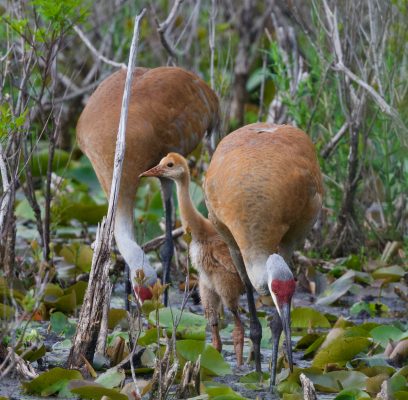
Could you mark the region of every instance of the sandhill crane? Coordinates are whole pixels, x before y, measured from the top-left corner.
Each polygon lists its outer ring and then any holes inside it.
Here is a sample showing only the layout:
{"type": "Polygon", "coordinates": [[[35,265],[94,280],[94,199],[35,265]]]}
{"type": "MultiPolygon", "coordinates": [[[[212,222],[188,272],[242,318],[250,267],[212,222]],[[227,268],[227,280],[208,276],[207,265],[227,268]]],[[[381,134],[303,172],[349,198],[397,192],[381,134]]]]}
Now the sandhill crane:
{"type": "MultiPolygon", "coordinates": [[[[134,287],[136,296],[142,301],[152,296],[148,286],[156,282],[157,276],[155,269],[151,267],[147,258],[135,239],[133,222],[134,202],[140,174],[158,163],[163,156],[173,150],[187,155],[198,145],[205,133],[211,134],[219,126],[219,103],[216,95],[203,80],[192,73],[177,67],[160,67],[152,69],[136,68],[132,88],[132,93],[129,106],[126,137],[126,148],[121,181],[114,233],[118,248],[130,268],[132,284],[138,269],[143,269],[146,280],[146,287],[134,287]]],[[[114,154],[126,74],[126,70],[119,70],[104,80],[90,98],[78,121],[77,128],[77,138],[80,147],[90,160],[106,195],[109,195],[113,170],[114,154]]],[[[163,257],[163,282],[169,282],[169,269],[173,251],[171,228],[171,211],[172,181],[162,178],[161,183],[165,207],[166,223],[166,245],[163,257]]],[[[167,304],[167,291],[164,300],[167,304]]]]}
{"type": "Polygon", "coordinates": [[[176,183],[178,200],[183,228],[187,232],[191,233],[192,241],[190,245],[190,256],[193,264],[199,273],[199,290],[206,317],[211,325],[212,341],[213,346],[220,352],[222,348],[222,343],[219,335],[218,318],[221,302],[231,311],[234,317],[235,327],[233,334],[233,342],[238,366],[242,365],[244,334],[244,328],[239,315],[239,298],[245,291],[244,285],[239,276],[231,258],[228,247],[210,221],[199,213],[193,204],[189,193],[190,175],[187,162],[184,157],[176,153],[169,153],[157,166],[145,172],[141,176],[152,176],[173,179],[176,183]]]}
{"type": "Polygon", "coordinates": [[[256,366],[257,371],[261,372],[260,357],[260,341],[262,333],[260,324],[257,319],[251,284],[261,296],[270,293],[278,313],[271,327],[274,335],[272,354],[271,386],[275,384],[277,352],[280,337],[283,329],[286,337],[286,344],[289,367],[293,369],[291,342],[290,317],[291,300],[295,290],[295,280],[288,265],[295,247],[301,245],[317,217],[322,205],[322,179],[313,143],[304,132],[292,126],[263,123],[256,123],[241,128],[226,136],[219,144],[212,158],[205,180],[205,193],[210,219],[228,244],[235,264],[246,286],[249,305],[251,336],[254,346],[256,366]]]}

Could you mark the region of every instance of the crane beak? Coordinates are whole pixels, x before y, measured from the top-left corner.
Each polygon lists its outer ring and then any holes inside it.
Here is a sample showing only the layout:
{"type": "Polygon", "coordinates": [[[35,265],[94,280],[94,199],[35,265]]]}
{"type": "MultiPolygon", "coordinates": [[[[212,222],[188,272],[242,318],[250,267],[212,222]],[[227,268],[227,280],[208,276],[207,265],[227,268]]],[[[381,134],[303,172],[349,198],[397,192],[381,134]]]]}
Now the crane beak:
{"type": "Polygon", "coordinates": [[[291,372],[293,372],[293,360],[292,355],[291,332],[291,326],[290,309],[291,307],[290,302],[281,305],[280,310],[280,315],[282,323],[283,330],[285,335],[288,361],[291,372]]]}
{"type": "Polygon", "coordinates": [[[139,177],[160,177],[164,173],[164,169],[160,164],[146,171],[139,175],[139,177]]]}

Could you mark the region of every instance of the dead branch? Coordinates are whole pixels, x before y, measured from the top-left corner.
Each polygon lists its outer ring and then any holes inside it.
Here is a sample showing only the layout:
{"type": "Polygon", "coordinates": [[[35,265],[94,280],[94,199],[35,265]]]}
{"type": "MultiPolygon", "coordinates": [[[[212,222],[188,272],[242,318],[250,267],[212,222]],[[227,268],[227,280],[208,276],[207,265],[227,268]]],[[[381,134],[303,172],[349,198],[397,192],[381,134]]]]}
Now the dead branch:
{"type": "Polygon", "coordinates": [[[317,400],[316,392],[314,386],[312,382],[305,374],[301,373],[300,375],[300,379],[302,386],[303,392],[303,396],[304,400],[317,400]]]}
{"type": "MultiPolygon", "coordinates": [[[[162,235],[157,237],[149,241],[142,245],[142,248],[145,253],[147,253],[157,249],[158,248],[164,243],[165,243],[166,238],[164,234],[162,235]]],[[[184,234],[184,230],[181,226],[180,228],[177,228],[172,231],[172,235],[173,239],[175,239],[183,235],[184,234]]]]}
{"type": "Polygon", "coordinates": [[[109,59],[104,56],[94,47],[86,36],[82,31],[77,25],[73,25],[75,26],[73,27],[75,31],[87,47],[88,47],[95,57],[107,64],[115,67],[122,68],[126,68],[126,65],[123,63],[119,63],[109,59]]]}
{"type": "Polygon", "coordinates": [[[171,58],[176,59],[182,54],[171,44],[168,35],[176,19],[178,14],[178,10],[184,0],[175,0],[169,14],[166,19],[166,20],[160,23],[156,17],[155,19],[157,26],[157,30],[159,34],[161,42],[163,46],[169,54],[171,58]]]}
{"type": "Polygon", "coordinates": [[[9,190],[10,186],[8,178],[8,174],[2,146],[0,142],[0,170],[2,181],[3,191],[3,195],[0,202],[0,228],[2,228],[5,215],[6,211],[8,210],[10,197],[10,192],[9,190]]]}
{"type": "Polygon", "coordinates": [[[79,318],[77,330],[74,337],[67,364],[71,367],[79,367],[82,363],[81,356],[85,356],[88,360],[92,361],[100,328],[103,310],[103,306],[106,300],[104,294],[106,293],[105,286],[107,284],[109,268],[111,263],[110,256],[110,252],[112,243],[114,222],[117,205],[122,169],[125,152],[125,145],[126,125],[133,74],[137,52],[139,36],[139,24],[147,9],[144,9],[140,14],[136,16],[134,30],[130,52],[120,118],[118,135],[115,153],[114,166],[107,218],[103,219],[101,225],[98,227],[95,250],[93,257],[89,282],[84,301],[79,318]]]}
{"type": "Polygon", "coordinates": [[[337,146],[341,139],[345,134],[346,133],[349,126],[349,123],[346,121],[339,130],[329,141],[324,147],[320,153],[323,158],[327,159],[337,146]]]}

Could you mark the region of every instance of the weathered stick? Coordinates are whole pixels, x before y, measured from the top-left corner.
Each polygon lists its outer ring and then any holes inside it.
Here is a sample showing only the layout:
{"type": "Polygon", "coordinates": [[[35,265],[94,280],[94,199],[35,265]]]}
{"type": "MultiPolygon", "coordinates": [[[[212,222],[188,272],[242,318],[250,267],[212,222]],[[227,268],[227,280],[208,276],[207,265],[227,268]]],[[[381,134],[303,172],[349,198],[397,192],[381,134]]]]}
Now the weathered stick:
{"type": "Polygon", "coordinates": [[[126,126],[133,74],[136,58],[139,33],[139,24],[146,11],[145,8],[135,19],[135,24],[130,53],[122,105],[115,155],[113,175],[107,217],[103,219],[101,224],[98,228],[95,248],[92,263],[88,286],[79,318],[77,328],[67,363],[70,368],[80,367],[83,363],[82,356],[92,363],[100,329],[106,292],[105,287],[108,283],[108,273],[111,262],[110,254],[113,236],[114,221],[118,198],[125,148],[125,142],[126,126]]]}

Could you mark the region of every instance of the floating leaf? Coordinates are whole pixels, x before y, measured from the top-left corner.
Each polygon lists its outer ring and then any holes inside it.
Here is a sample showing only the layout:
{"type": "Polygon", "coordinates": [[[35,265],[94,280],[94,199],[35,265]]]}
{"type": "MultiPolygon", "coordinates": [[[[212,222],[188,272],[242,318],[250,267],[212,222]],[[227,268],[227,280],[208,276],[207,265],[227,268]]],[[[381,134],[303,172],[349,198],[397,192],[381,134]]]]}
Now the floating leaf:
{"type": "Polygon", "coordinates": [[[253,390],[258,390],[267,389],[269,386],[269,374],[265,372],[263,373],[262,374],[254,371],[241,377],[239,381],[246,389],[253,390]]]}
{"type": "Polygon", "coordinates": [[[333,399],[336,400],[359,400],[370,399],[371,397],[365,392],[361,390],[355,389],[348,389],[348,388],[343,390],[333,399]]]}
{"type": "Polygon", "coordinates": [[[145,331],[144,331],[142,335],[138,338],[138,344],[142,346],[146,346],[153,343],[156,343],[158,340],[157,328],[152,328],[145,331]]]}
{"type": "Polygon", "coordinates": [[[112,330],[117,326],[119,322],[125,319],[127,319],[127,311],[123,309],[119,309],[113,308],[109,310],[108,319],[108,327],[111,331],[112,330]]]}
{"type": "Polygon", "coordinates": [[[292,328],[330,328],[331,326],[329,322],[325,316],[321,313],[314,309],[307,307],[297,307],[291,312],[291,316],[292,328]]]}
{"type": "Polygon", "coordinates": [[[70,313],[74,311],[77,305],[76,297],[76,293],[77,292],[73,291],[61,297],[54,303],[49,302],[48,304],[52,306],[54,308],[61,311],[65,312],[70,313]]]}
{"type": "MultiPolygon", "coordinates": [[[[203,317],[195,314],[184,311],[182,314],[180,322],[177,328],[177,337],[185,339],[204,340],[205,338],[205,329],[208,321],[203,317]]],[[[166,329],[168,334],[172,334],[175,321],[180,318],[181,311],[176,309],[164,308],[159,310],[159,322],[161,327],[166,329]]],[[[156,311],[154,311],[149,314],[149,323],[156,326],[156,311]]]]}
{"type": "Polygon", "coordinates": [[[371,342],[368,338],[354,337],[340,337],[335,341],[331,342],[327,347],[321,350],[316,354],[312,364],[313,367],[324,368],[327,364],[332,363],[337,363],[343,365],[348,361],[349,361],[356,355],[362,351],[368,348],[371,342]]]}
{"type": "MultiPolygon", "coordinates": [[[[48,164],[49,154],[50,154],[48,149],[43,149],[32,154],[32,159],[31,172],[33,176],[37,177],[44,176],[47,170],[48,164]]],[[[71,157],[69,153],[63,150],[59,149],[54,149],[54,156],[52,166],[52,170],[55,171],[59,169],[66,168],[68,164],[71,157]]]]}
{"type": "Polygon", "coordinates": [[[44,344],[42,343],[40,346],[32,348],[27,352],[24,353],[24,360],[31,362],[33,362],[39,359],[45,355],[46,353],[46,349],[44,344]]]}
{"type": "Polygon", "coordinates": [[[355,272],[356,271],[350,270],[330,285],[319,297],[315,304],[322,305],[329,305],[333,303],[349,291],[354,282],[355,272]]]}
{"type": "Polygon", "coordinates": [[[220,353],[210,345],[206,345],[204,341],[190,340],[181,340],[176,342],[176,346],[177,354],[187,361],[195,362],[201,353],[201,366],[207,370],[212,374],[222,376],[231,373],[231,369],[228,363],[226,363],[220,353]]]}
{"type": "Polygon", "coordinates": [[[33,394],[38,394],[42,396],[48,396],[66,390],[68,383],[72,380],[83,379],[83,378],[80,372],[76,370],[70,370],[57,367],[50,370],[42,374],[30,382],[23,382],[22,385],[26,392],[33,394]]]}
{"type": "Polygon", "coordinates": [[[212,382],[203,382],[205,388],[205,392],[210,396],[211,400],[244,400],[246,399],[235,392],[233,390],[230,386],[216,382],[210,381],[212,382]]]}
{"type": "Polygon", "coordinates": [[[73,393],[78,394],[83,399],[94,399],[99,400],[105,396],[112,400],[128,400],[127,396],[113,389],[107,388],[99,384],[93,382],[81,381],[74,381],[69,384],[69,390],[73,393]]]}
{"type": "Polygon", "coordinates": [[[64,292],[65,294],[69,294],[73,291],[75,292],[76,296],[76,304],[80,306],[83,302],[83,301],[88,284],[88,282],[82,281],[78,281],[73,285],[67,288],[64,292]]]}
{"type": "Polygon", "coordinates": [[[388,311],[388,306],[382,303],[378,302],[374,303],[370,303],[362,301],[361,301],[352,305],[350,309],[350,314],[353,315],[357,315],[364,311],[368,313],[371,317],[384,313],[388,311]]]}
{"type": "Polygon", "coordinates": [[[392,266],[380,268],[373,272],[372,275],[374,279],[383,279],[389,282],[397,282],[405,275],[406,271],[401,267],[397,265],[392,266]]]}
{"type": "Polygon", "coordinates": [[[93,255],[93,251],[90,246],[76,242],[71,243],[71,244],[63,246],[59,254],[59,255],[63,257],[66,262],[74,265],[81,269],[84,272],[90,272],[92,261],[93,255]]]}
{"type": "Polygon", "coordinates": [[[408,337],[408,332],[403,332],[398,328],[392,325],[382,325],[370,330],[370,334],[374,341],[380,343],[382,347],[386,347],[390,340],[395,341],[399,341],[408,337]]]}
{"type": "Polygon", "coordinates": [[[307,348],[318,339],[322,336],[316,333],[309,333],[305,335],[296,343],[295,349],[303,349],[307,348]]]}
{"type": "Polygon", "coordinates": [[[344,388],[351,389],[364,389],[367,378],[367,376],[360,372],[356,371],[334,371],[326,373],[316,373],[315,371],[311,372],[305,369],[304,374],[312,381],[315,386],[316,390],[324,392],[334,393],[339,391],[344,388]]]}
{"type": "Polygon", "coordinates": [[[98,383],[107,388],[112,388],[120,386],[125,379],[126,377],[124,370],[120,370],[120,371],[116,368],[115,367],[108,370],[104,373],[99,376],[99,377],[93,382],[98,383]]]}

